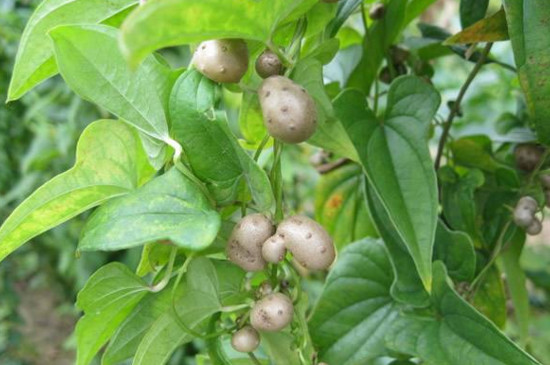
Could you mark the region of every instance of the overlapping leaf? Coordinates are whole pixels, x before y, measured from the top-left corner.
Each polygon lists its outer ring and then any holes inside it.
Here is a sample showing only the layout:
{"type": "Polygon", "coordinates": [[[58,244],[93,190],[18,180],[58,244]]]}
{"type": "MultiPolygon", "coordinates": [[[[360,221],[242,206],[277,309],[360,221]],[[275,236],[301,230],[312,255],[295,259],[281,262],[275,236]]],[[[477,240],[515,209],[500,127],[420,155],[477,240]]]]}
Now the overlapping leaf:
{"type": "Polygon", "coordinates": [[[172,241],[176,245],[192,250],[201,250],[211,244],[217,235],[221,223],[219,214],[213,209],[197,185],[186,177],[176,168],[172,169],[161,176],[154,179],[136,191],[118,199],[112,200],[99,208],[88,220],[82,232],[79,246],[80,250],[117,250],[132,247],[154,241],[164,239],[172,241]]]}
{"type": "Polygon", "coordinates": [[[182,146],[194,172],[207,186],[213,194],[217,201],[223,204],[231,202],[237,197],[241,183],[245,181],[259,210],[267,210],[272,206],[273,196],[269,181],[266,174],[240,146],[235,136],[231,133],[223,116],[217,114],[215,109],[217,85],[203,76],[197,70],[189,70],[178,79],[171,96],[170,105],[170,115],[172,122],[172,133],[174,137],[182,146]]]}
{"type": "Polygon", "coordinates": [[[136,4],[138,0],[114,0],[110,1],[100,0],[44,0],[36,9],[28,22],[21,38],[8,93],[8,101],[18,99],[28,91],[41,82],[57,73],[57,65],[54,57],[52,45],[48,38],[48,31],[57,26],[69,24],[91,24],[100,22],[126,10],[136,4]]]}
{"type": "Polygon", "coordinates": [[[518,347],[496,327],[460,297],[449,285],[444,265],[439,261],[434,263],[434,278],[432,292],[432,303],[438,317],[424,316],[402,315],[394,324],[387,336],[387,344],[392,350],[405,353],[419,357],[428,365],[454,365],[471,364],[504,365],[511,364],[524,365],[541,364],[518,347]]]}
{"type": "Polygon", "coordinates": [[[127,57],[133,65],[136,65],[155,49],[219,38],[240,38],[267,42],[280,24],[296,19],[316,4],[318,0],[286,0],[274,1],[262,0],[258,1],[248,0],[191,0],[187,1],[173,0],[148,2],[129,17],[122,25],[122,32],[121,45],[127,57]]]}
{"type": "Polygon", "coordinates": [[[388,95],[388,106],[382,120],[378,120],[368,108],[364,94],[358,91],[350,90],[343,92],[335,102],[336,115],[344,125],[358,153],[369,182],[387,213],[390,220],[412,256],[425,288],[431,288],[431,259],[437,219],[438,197],[435,174],[428,148],[426,135],[428,127],[439,105],[440,99],[437,91],[417,77],[401,77],[393,82],[388,95]]]}
{"type": "Polygon", "coordinates": [[[316,220],[324,226],[333,238],[336,246],[340,249],[349,243],[365,237],[377,237],[378,235],[373,225],[364,195],[364,176],[360,167],[356,165],[349,164],[322,176],[317,187],[315,202],[315,210],[316,220]]]}
{"type": "Polygon", "coordinates": [[[391,265],[381,242],[373,239],[365,239],[348,246],[342,251],[336,264],[332,269],[327,279],[325,287],[309,323],[311,335],[321,360],[331,364],[349,365],[354,364],[363,364],[370,360],[385,354],[384,339],[398,314],[397,305],[390,296],[390,289],[393,279],[391,265]]]}
{"type": "Polygon", "coordinates": [[[146,138],[144,145],[157,168],[163,164],[162,142],[169,138],[167,119],[165,113],[169,92],[174,81],[172,73],[153,56],[148,57],[142,65],[135,71],[130,70],[119,49],[117,39],[118,31],[114,28],[103,25],[69,25],[55,28],[49,33],[54,42],[56,59],[61,74],[68,85],[80,96],[108,110],[136,128],[145,135],[154,139],[146,138]]]}
{"type": "Polygon", "coordinates": [[[77,365],[86,365],[90,363],[96,354],[115,332],[118,327],[142,298],[147,294],[148,288],[143,280],[135,275],[125,266],[119,263],[110,263],[94,273],[85,286],[79,293],[76,305],[84,311],[84,315],[78,322],[76,327],[77,347],[77,365]]]}
{"type": "Polygon", "coordinates": [[[114,197],[127,194],[141,185],[151,177],[154,172],[148,163],[137,135],[125,124],[111,120],[100,120],[89,125],[80,138],[77,149],[75,166],[70,170],[54,178],[40,187],[20,205],[0,227],[0,260],[33,237],[54,227],[77,215],[114,197]]]}

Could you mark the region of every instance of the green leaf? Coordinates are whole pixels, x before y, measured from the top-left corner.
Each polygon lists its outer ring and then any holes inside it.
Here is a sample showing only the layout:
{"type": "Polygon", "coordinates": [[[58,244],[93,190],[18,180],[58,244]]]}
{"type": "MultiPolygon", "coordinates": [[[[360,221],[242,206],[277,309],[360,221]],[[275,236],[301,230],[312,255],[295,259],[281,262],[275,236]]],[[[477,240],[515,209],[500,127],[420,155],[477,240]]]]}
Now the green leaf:
{"type": "Polygon", "coordinates": [[[527,104],[532,120],[535,124],[539,140],[544,144],[550,144],[550,86],[550,78],[540,76],[548,73],[548,64],[550,60],[550,38],[541,35],[550,34],[550,23],[547,16],[550,12],[550,2],[543,0],[503,0],[505,9],[509,32],[517,68],[521,85],[526,98],[527,104]]]}
{"type": "MultiPolygon", "coordinates": [[[[494,14],[486,18],[480,20],[470,25],[465,29],[454,35],[445,41],[443,45],[465,44],[469,44],[483,42],[489,42],[504,41],[509,39],[508,28],[505,13],[503,8],[494,14]]],[[[477,3],[478,1],[473,0],[477,3]]]]}
{"type": "Polygon", "coordinates": [[[332,364],[346,365],[353,364],[363,364],[370,360],[385,354],[384,339],[386,332],[390,330],[399,310],[389,294],[393,278],[391,266],[383,246],[379,240],[365,239],[348,246],[342,251],[335,265],[330,272],[324,288],[309,325],[311,335],[322,361],[332,364]]]}
{"type": "Polygon", "coordinates": [[[410,0],[407,6],[404,23],[406,25],[418,17],[430,6],[438,0],[410,0]]]}
{"type": "Polygon", "coordinates": [[[211,260],[211,261],[215,268],[219,283],[218,295],[222,304],[227,306],[230,305],[235,305],[242,304],[243,300],[247,295],[247,293],[243,292],[242,287],[246,274],[246,272],[238,266],[227,260],[211,260]]]}
{"type": "MultiPolygon", "coordinates": [[[[141,341],[134,358],[133,365],[163,365],[168,361],[175,350],[182,345],[193,340],[193,336],[188,333],[180,324],[173,310],[170,309],[158,318],[155,322],[149,329],[141,341]]],[[[196,280],[203,280],[205,271],[204,261],[200,260],[194,265],[189,267],[187,283],[183,285],[183,296],[175,302],[176,312],[182,322],[189,328],[196,329],[196,327],[213,314],[221,310],[221,305],[217,295],[210,290],[206,291],[192,289],[199,287],[201,283],[196,280]]],[[[210,276],[209,280],[215,280],[219,281],[219,278],[214,279],[210,276]]],[[[206,272],[211,271],[206,266],[206,272]]],[[[210,264],[208,260],[206,265],[210,264]]],[[[207,285],[211,288],[213,285],[207,285]]]]}
{"type": "Polygon", "coordinates": [[[438,172],[440,178],[441,190],[441,198],[443,209],[443,215],[450,228],[467,233],[472,239],[476,248],[480,248],[484,246],[484,240],[482,236],[478,225],[476,204],[474,194],[477,188],[483,185],[485,179],[482,172],[476,169],[468,170],[463,176],[459,176],[451,167],[443,166],[438,172]]]}
{"type": "Polygon", "coordinates": [[[263,139],[268,134],[263,122],[263,118],[258,96],[256,92],[244,91],[243,94],[241,105],[239,112],[239,126],[242,134],[246,141],[251,144],[258,145],[263,139]]]}
{"type": "Polygon", "coordinates": [[[461,138],[451,142],[449,145],[453,155],[453,162],[460,165],[473,168],[478,168],[485,171],[493,173],[499,168],[503,166],[492,157],[492,142],[490,138],[484,135],[478,135],[476,136],[470,136],[461,138]]]}
{"type": "MultiPolygon", "coordinates": [[[[166,69],[155,57],[151,56],[135,71],[130,70],[118,47],[118,30],[104,25],[72,25],[58,27],[49,32],[54,42],[56,57],[60,72],[69,87],[83,98],[103,107],[138,129],[141,133],[158,140],[166,142],[169,138],[168,125],[164,108],[167,98],[167,83],[170,87],[173,81],[166,69]]],[[[147,139],[145,145],[154,162],[158,160],[163,145],[147,139]]]]}
{"type": "Polygon", "coordinates": [[[364,37],[363,50],[363,55],[361,60],[350,77],[348,86],[358,89],[368,94],[372,84],[378,75],[378,71],[381,63],[386,56],[388,48],[394,43],[405,25],[405,17],[407,6],[407,0],[391,0],[386,5],[386,11],[383,19],[376,21],[369,29],[369,37],[364,37]]]}
{"type": "Polygon", "coordinates": [[[367,198],[369,208],[372,213],[373,220],[388,252],[388,255],[391,262],[394,274],[394,280],[391,286],[390,291],[392,298],[399,302],[408,304],[417,307],[426,307],[429,302],[429,296],[423,285],[422,281],[415,266],[414,260],[407,249],[406,245],[395,230],[389,217],[372,187],[366,184],[367,198]]]}
{"type": "Polygon", "coordinates": [[[369,182],[379,198],[391,221],[412,256],[420,276],[426,289],[431,288],[431,258],[437,220],[438,196],[435,174],[427,143],[427,130],[440,102],[440,97],[434,89],[419,78],[412,76],[397,78],[391,85],[388,95],[388,105],[383,120],[378,120],[368,108],[364,94],[353,90],[345,91],[335,102],[336,114],[345,127],[358,153],[369,182]]]}
{"type": "Polygon", "coordinates": [[[364,176],[360,167],[354,164],[348,164],[330,172],[322,176],[316,188],[315,201],[315,215],[316,219],[329,233],[332,237],[338,249],[342,248],[347,244],[368,236],[373,238],[378,236],[376,229],[373,225],[363,192],[364,176]]]}
{"type": "Polygon", "coordinates": [[[216,269],[215,267],[208,258],[202,256],[193,258],[189,264],[187,276],[187,283],[190,290],[199,291],[216,298],[218,297],[219,287],[219,283],[216,269]]]}
{"type": "Polygon", "coordinates": [[[506,283],[514,308],[514,315],[519,328],[519,339],[524,349],[528,341],[529,333],[529,323],[530,311],[529,294],[526,285],[526,276],[524,271],[520,265],[520,259],[525,241],[525,233],[518,229],[512,238],[507,247],[502,253],[499,258],[506,276],[506,283]]]}
{"type": "Polygon", "coordinates": [[[386,337],[386,345],[393,350],[421,358],[428,365],[453,365],[474,364],[501,365],[512,364],[519,365],[540,364],[536,360],[519,348],[496,327],[460,297],[452,288],[447,280],[445,266],[438,260],[434,265],[432,296],[432,301],[437,317],[418,316],[404,314],[392,325],[391,330],[386,337]]]}
{"type": "Polygon", "coordinates": [[[341,123],[333,118],[334,112],[331,101],[325,91],[323,79],[322,65],[320,61],[315,58],[315,54],[298,62],[292,74],[293,80],[304,87],[312,97],[316,104],[318,116],[318,127],[316,132],[308,141],[308,143],[318,146],[342,156],[357,161],[358,159],[357,154],[353,147],[347,134],[341,123]]]}
{"type": "Polygon", "coordinates": [[[322,64],[318,59],[314,58],[314,56],[310,56],[299,61],[296,65],[291,76],[294,81],[304,87],[315,102],[318,116],[318,122],[321,126],[325,121],[333,116],[333,107],[330,99],[325,91],[323,79],[322,64]]]}
{"type": "Polygon", "coordinates": [[[169,260],[170,252],[172,251],[172,247],[166,242],[155,242],[144,245],[141,256],[140,261],[136,270],[136,274],[142,277],[149,273],[152,273],[156,271],[158,266],[165,265],[169,260]]]}
{"type": "MultiPolygon", "coordinates": [[[[141,340],[149,329],[157,319],[165,313],[170,310],[172,298],[172,287],[157,293],[148,293],[131,312],[131,313],[118,328],[112,337],[102,357],[102,365],[114,365],[132,357],[135,353],[141,340]]],[[[183,286],[179,286],[175,293],[176,300],[181,299],[183,286]]]]}
{"type": "Polygon", "coordinates": [[[279,24],[297,19],[316,3],[316,0],[301,0],[259,1],[254,2],[238,0],[190,0],[183,2],[179,0],[149,1],[134,12],[123,24],[121,41],[122,49],[132,65],[137,65],[150,53],[157,49],[166,47],[203,41],[208,39],[227,38],[239,38],[267,42],[279,24]]]}
{"type": "Polygon", "coordinates": [[[283,331],[278,332],[261,332],[261,341],[262,347],[264,347],[272,364],[301,365],[301,362],[297,351],[293,350],[294,340],[295,342],[294,336],[290,333],[283,331]]]}
{"type": "Polygon", "coordinates": [[[493,322],[499,328],[504,329],[506,322],[506,300],[507,300],[500,272],[494,264],[486,274],[472,300],[472,305],[493,322]]]}
{"type": "Polygon", "coordinates": [[[173,168],[165,174],[152,180],[137,190],[123,197],[112,200],[96,210],[88,220],[82,232],[79,244],[79,250],[116,250],[128,248],[158,240],[169,240],[178,246],[193,250],[201,250],[211,244],[215,238],[220,227],[221,222],[219,214],[211,208],[208,201],[196,184],[183,175],[179,170],[173,168]]]}
{"type": "Polygon", "coordinates": [[[146,295],[149,289],[143,280],[130,271],[126,266],[115,262],[106,265],[93,274],[78,295],[76,305],[84,311],[84,315],[78,322],[76,327],[77,349],[77,365],[86,365],[90,363],[96,354],[115,332],[118,327],[142,298],[146,295]]]}
{"type": "Polygon", "coordinates": [[[336,36],[341,27],[355,10],[362,2],[362,0],[339,0],[338,3],[338,7],[335,15],[333,20],[327,25],[327,32],[331,38],[336,36]]]}
{"type": "Polygon", "coordinates": [[[459,7],[461,25],[463,29],[469,27],[475,23],[481,20],[485,17],[489,4],[489,0],[460,0],[460,9],[459,7]]]}
{"type": "Polygon", "coordinates": [[[56,62],[54,58],[53,49],[47,35],[48,31],[57,26],[67,24],[88,24],[99,23],[133,6],[138,0],[114,0],[110,1],[98,0],[43,0],[30,18],[22,35],[11,78],[8,94],[8,102],[19,98],[35,86],[58,72],[56,62]]]}
{"type": "Polygon", "coordinates": [[[111,198],[127,194],[141,185],[151,177],[154,172],[150,166],[136,134],[125,124],[110,120],[100,120],[89,125],[82,134],[78,143],[76,155],[76,162],[73,168],[44,184],[14,210],[0,228],[0,260],[32,238],[111,198]]]}
{"type": "Polygon", "coordinates": [[[440,220],[437,227],[434,249],[434,260],[440,260],[444,262],[450,277],[459,282],[471,281],[475,275],[476,263],[476,257],[473,242],[467,234],[457,231],[452,231],[446,227],[444,223],[440,220]]]}
{"type": "Polygon", "coordinates": [[[208,187],[219,203],[224,204],[232,203],[236,198],[240,185],[244,180],[251,192],[258,209],[262,211],[270,208],[273,201],[273,196],[267,175],[242,148],[235,137],[229,129],[226,120],[215,112],[216,95],[217,85],[195,70],[189,70],[178,79],[172,93],[170,104],[170,114],[172,122],[172,133],[174,137],[182,146],[194,172],[208,187]]]}

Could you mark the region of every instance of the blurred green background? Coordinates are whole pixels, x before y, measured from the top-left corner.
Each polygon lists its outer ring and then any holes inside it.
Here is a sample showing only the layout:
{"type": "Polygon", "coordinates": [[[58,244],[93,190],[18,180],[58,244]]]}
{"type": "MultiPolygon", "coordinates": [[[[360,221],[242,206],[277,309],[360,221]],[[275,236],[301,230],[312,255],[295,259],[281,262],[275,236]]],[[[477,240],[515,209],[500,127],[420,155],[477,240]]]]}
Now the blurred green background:
{"type": "MultiPolygon", "coordinates": [[[[71,336],[78,314],[74,304],[76,294],[92,272],[108,261],[119,260],[134,268],[140,255],[140,249],[108,254],[88,252],[77,259],[75,253],[79,232],[85,217],[81,216],[34,239],[0,264],[0,365],[38,364],[64,365],[74,363],[74,344],[71,336]]],[[[75,143],[87,123],[109,114],[73,95],[57,75],[18,101],[0,106],[0,223],[26,197],[46,180],[71,167],[74,160],[75,143]]],[[[453,131],[454,137],[478,134],[491,135],[496,149],[509,143],[528,141],[534,137],[524,125],[526,117],[516,74],[495,63],[484,68],[471,87],[462,108],[463,117],[458,120],[453,131]]],[[[532,313],[530,350],[544,363],[550,364],[550,231],[546,230],[543,234],[530,240],[523,254],[522,263],[528,274],[532,313]]],[[[0,99],[4,102],[19,39],[27,21],[39,0],[0,0],[0,99]]],[[[303,210],[313,213],[315,191],[319,178],[310,162],[315,151],[306,146],[288,148],[284,161],[285,181],[285,198],[293,210],[303,210]]],[[[434,71],[432,81],[443,97],[440,115],[448,114],[447,101],[453,98],[474,65],[455,54],[436,59],[431,65],[434,71]]],[[[355,15],[338,35],[345,46],[334,61],[325,68],[326,82],[344,80],[354,66],[360,41],[360,19],[355,15]]],[[[457,1],[439,1],[421,20],[431,24],[435,23],[451,32],[458,30],[457,1]]],[[[514,64],[509,43],[495,44],[493,55],[505,64],[514,64]]],[[[410,26],[401,42],[404,48],[411,48],[425,35],[415,26],[410,26]]],[[[507,331],[513,338],[516,331],[510,309],[507,331]]],[[[181,352],[172,359],[173,364],[183,363],[181,352]]],[[[312,282],[311,288],[319,288],[319,283],[312,282]]],[[[499,2],[494,0],[492,7],[499,7],[499,2]]],[[[434,143],[439,134],[434,131],[434,143]]]]}

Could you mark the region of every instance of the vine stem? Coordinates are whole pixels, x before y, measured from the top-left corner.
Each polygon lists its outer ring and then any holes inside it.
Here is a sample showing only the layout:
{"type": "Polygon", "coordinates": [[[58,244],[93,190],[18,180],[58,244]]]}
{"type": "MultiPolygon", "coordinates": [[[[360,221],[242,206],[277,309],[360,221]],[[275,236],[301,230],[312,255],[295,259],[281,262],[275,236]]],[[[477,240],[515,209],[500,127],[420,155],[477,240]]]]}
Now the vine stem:
{"type": "Polygon", "coordinates": [[[480,272],[472,282],[471,285],[470,297],[474,296],[481,281],[495,262],[502,250],[504,245],[504,239],[509,228],[511,224],[511,221],[508,221],[503,228],[499,236],[495,247],[489,261],[480,272]]]}
{"type": "Polygon", "coordinates": [[[174,246],[171,250],[167,270],[162,280],[150,288],[150,291],[154,293],[160,292],[162,290],[166,287],[171,278],[174,264],[177,252],[177,248],[174,246]]]}
{"type": "Polygon", "coordinates": [[[452,126],[454,119],[459,112],[461,103],[469,87],[480,70],[485,63],[485,61],[492,47],[493,43],[489,41],[486,45],[479,59],[465,81],[460,90],[459,93],[446,121],[441,137],[439,141],[437,153],[434,165],[436,170],[440,167],[441,160],[444,148],[452,126]]]}
{"type": "Polygon", "coordinates": [[[255,353],[249,352],[248,355],[253,363],[256,365],[261,365],[261,363],[258,359],[254,354],[255,353]]]}
{"type": "Polygon", "coordinates": [[[275,219],[278,223],[283,219],[284,215],[282,197],[283,193],[282,182],[281,159],[283,144],[275,138],[274,143],[274,159],[272,167],[270,174],[271,181],[276,203],[275,219]]]}

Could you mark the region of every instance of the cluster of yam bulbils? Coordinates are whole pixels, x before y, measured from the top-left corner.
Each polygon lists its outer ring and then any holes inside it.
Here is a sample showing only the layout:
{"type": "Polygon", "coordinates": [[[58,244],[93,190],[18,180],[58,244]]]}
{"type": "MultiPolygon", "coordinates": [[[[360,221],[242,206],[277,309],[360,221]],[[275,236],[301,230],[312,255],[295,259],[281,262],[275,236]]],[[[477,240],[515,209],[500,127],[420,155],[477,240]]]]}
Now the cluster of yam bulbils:
{"type": "MultiPolygon", "coordinates": [[[[525,195],[520,198],[515,207],[513,213],[513,219],[515,224],[520,227],[525,229],[526,233],[533,236],[541,233],[543,227],[540,219],[535,216],[539,209],[539,205],[536,199],[529,195],[525,195]]],[[[515,158],[517,167],[521,170],[528,172],[534,171],[541,163],[544,153],[544,148],[533,144],[523,144],[517,146],[515,150],[515,158]]],[[[550,173],[542,173],[540,176],[540,183],[544,191],[546,206],[550,208],[550,173]]]]}
{"type": "MultiPolygon", "coordinates": [[[[299,215],[287,217],[276,226],[267,215],[260,213],[245,215],[235,226],[227,243],[226,252],[229,260],[248,272],[263,271],[269,263],[276,265],[285,259],[287,251],[292,255],[293,259],[308,270],[324,270],[329,268],[335,258],[335,250],[332,238],[321,225],[308,217],[299,215]]],[[[265,50],[257,59],[255,66],[257,74],[264,79],[258,90],[258,95],[265,125],[270,136],[286,143],[300,143],[312,136],[316,129],[317,115],[314,101],[305,89],[283,75],[284,67],[278,56],[270,50],[265,50]]],[[[260,287],[258,291],[260,299],[255,302],[250,312],[249,325],[243,323],[240,329],[233,333],[231,343],[234,349],[241,352],[252,352],[259,346],[260,338],[258,331],[274,332],[282,330],[292,321],[294,313],[293,300],[280,290],[286,285],[277,285],[274,290],[266,280],[260,287]]],[[[213,81],[221,83],[238,83],[248,70],[248,51],[245,41],[238,39],[207,40],[199,44],[194,54],[192,63],[202,74],[213,81]]]]}

